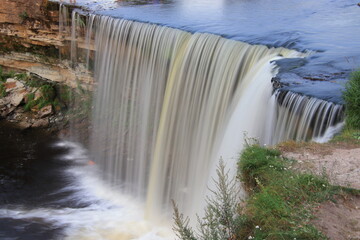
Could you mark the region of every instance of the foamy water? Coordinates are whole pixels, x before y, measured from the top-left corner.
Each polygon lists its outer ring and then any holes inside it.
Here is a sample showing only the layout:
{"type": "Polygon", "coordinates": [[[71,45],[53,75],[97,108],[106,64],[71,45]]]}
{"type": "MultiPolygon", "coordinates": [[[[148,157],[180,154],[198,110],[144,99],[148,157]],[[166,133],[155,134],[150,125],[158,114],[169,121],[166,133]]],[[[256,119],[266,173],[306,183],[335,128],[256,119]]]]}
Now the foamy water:
{"type": "Polygon", "coordinates": [[[140,201],[121,194],[118,190],[109,188],[97,176],[97,166],[90,163],[85,149],[76,143],[65,141],[60,141],[53,146],[57,148],[66,148],[70,150],[58,159],[60,161],[71,161],[70,167],[64,173],[64,178],[60,181],[68,181],[69,185],[55,193],[72,191],[74,193],[63,199],[58,199],[58,204],[70,201],[84,207],[76,208],[72,207],[58,208],[43,208],[27,209],[21,206],[12,207],[0,209],[0,214],[1,218],[6,218],[19,219],[37,223],[46,223],[50,224],[56,228],[64,228],[65,239],[97,239],[115,239],[119,240],[126,239],[139,239],[154,240],[173,239],[173,234],[171,230],[171,226],[157,226],[145,220],[144,215],[144,204],[140,201]]]}

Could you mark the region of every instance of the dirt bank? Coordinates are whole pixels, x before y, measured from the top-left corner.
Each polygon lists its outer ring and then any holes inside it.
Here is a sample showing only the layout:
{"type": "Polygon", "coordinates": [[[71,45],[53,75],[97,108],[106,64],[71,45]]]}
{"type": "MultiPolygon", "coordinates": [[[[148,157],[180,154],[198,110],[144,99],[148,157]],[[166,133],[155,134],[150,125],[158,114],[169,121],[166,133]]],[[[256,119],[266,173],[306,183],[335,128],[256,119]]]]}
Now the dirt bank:
{"type": "MultiPolygon", "coordinates": [[[[294,168],[302,172],[310,172],[319,175],[326,175],[332,184],[356,189],[360,189],[360,149],[359,140],[354,140],[350,142],[335,142],[323,144],[311,143],[302,143],[298,144],[291,142],[286,143],[279,146],[284,156],[296,160],[294,168]]],[[[331,240],[360,240],[360,195],[351,196],[347,194],[343,196],[338,196],[335,201],[324,202],[314,210],[315,218],[312,223],[331,240]]]]}

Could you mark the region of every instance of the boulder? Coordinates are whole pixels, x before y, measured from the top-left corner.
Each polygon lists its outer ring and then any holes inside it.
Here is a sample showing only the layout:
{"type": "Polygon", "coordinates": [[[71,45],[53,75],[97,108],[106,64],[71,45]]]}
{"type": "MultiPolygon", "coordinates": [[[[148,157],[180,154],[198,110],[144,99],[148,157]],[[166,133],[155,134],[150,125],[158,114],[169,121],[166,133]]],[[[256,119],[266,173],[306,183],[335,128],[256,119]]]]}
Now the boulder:
{"type": "Polygon", "coordinates": [[[35,128],[39,128],[46,127],[49,125],[49,119],[47,118],[41,118],[43,119],[34,120],[34,122],[31,127],[35,128]]]}
{"type": "Polygon", "coordinates": [[[53,111],[52,105],[50,104],[42,108],[38,111],[38,118],[42,118],[52,115],[53,111]]]}
{"type": "Polygon", "coordinates": [[[15,91],[17,92],[13,92],[8,96],[10,104],[13,106],[17,107],[24,99],[24,98],[27,93],[26,91],[15,91]]]}
{"type": "Polygon", "coordinates": [[[6,92],[10,92],[17,91],[25,89],[25,88],[24,84],[17,80],[12,78],[8,78],[4,84],[5,88],[6,88],[6,92]]]}
{"type": "Polygon", "coordinates": [[[28,121],[24,119],[24,120],[18,123],[18,127],[23,130],[31,127],[31,123],[28,121]]]}

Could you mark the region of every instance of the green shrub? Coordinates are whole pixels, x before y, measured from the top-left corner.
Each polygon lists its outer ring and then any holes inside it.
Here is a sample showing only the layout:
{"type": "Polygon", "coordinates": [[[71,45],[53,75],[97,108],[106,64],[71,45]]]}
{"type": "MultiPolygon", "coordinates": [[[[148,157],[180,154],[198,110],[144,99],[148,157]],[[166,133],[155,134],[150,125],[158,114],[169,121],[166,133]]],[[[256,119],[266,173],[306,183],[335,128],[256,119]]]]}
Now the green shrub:
{"type": "Polygon", "coordinates": [[[0,65],[0,81],[3,82],[4,82],[8,79],[6,78],[11,78],[15,77],[15,72],[11,70],[12,71],[6,72],[5,73],[0,65]]]}
{"type": "Polygon", "coordinates": [[[240,203],[239,190],[234,179],[230,179],[228,174],[225,170],[225,165],[221,159],[217,172],[218,179],[215,183],[216,189],[212,191],[212,196],[206,199],[207,204],[203,218],[198,217],[199,231],[195,232],[189,225],[189,219],[180,214],[176,205],[173,201],[174,211],[174,219],[175,225],[174,230],[179,238],[183,240],[210,239],[239,239],[242,223],[245,222],[243,216],[239,213],[240,203]]]}
{"type": "Polygon", "coordinates": [[[23,11],[23,12],[19,14],[19,16],[22,20],[23,21],[24,21],[29,18],[29,16],[27,12],[25,11],[23,11]]]}
{"type": "Polygon", "coordinates": [[[359,129],[360,129],[360,70],[352,73],[345,87],[345,91],[343,92],[343,96],[345,103],[346,124],[348,128],[359,129]]]}
{"type": "Polygon", "coordinates": [[[15,76],[18,80],[25,81],[28,79],[28,75],[25,73],[19,73],[15,74],[15,76]]]}
{"type": "Polygon", "coordinates": [[[53,101],[53,98],[54,100],[56,93],[55,95],[55,90],[53,86],[49,84],[44,84],[46,85],[42,85],[40,88],[41,95],[44,101],[49,102],[53,101]]]}
{"type": "Polygon", "coordinates": [[[12,70],[8,72],[2,74],[4,80],[8,79],[9,78],[14,78],[15,76],[15,72],[12,70]]]}
{"type": "Polygon", "coordinates": [[[40,109],[50,104],[54,106],[54,107],[59,104],[58,100],[55,99],[56,94],[53,86],[49,84],[45,84],[40,87],[39,90],[41,93],[41,97],[35,100],[35,94],[33,93],[28,94],[27,96],[28,100],[24,107],[24,110],[28,111],[32,109],[32,108],[36,106],[40,109]]]}
{"type": "Polygon", "coordinates": [[[27,95],[27,102],[24,107],[25,112],[26,111],[30,111],[31,109],[32,108],[37,105],[37,101],[33,100],[35,99],[35,95],[34,93],[30,93],[28,94],[27,95]]]}
{"type": "Polygon", "coordinates": [[[3,70],[1,66],[0,67],[0,82],[4,82],[5,80],[3,77],[3,70]]]}
{"type": "Polygon", "coordinates": [[[5,97],[6,97],[7,93],[6,94],[6,89],[5,85],[1,82],[0,83],[0,98],[5,97]]]}

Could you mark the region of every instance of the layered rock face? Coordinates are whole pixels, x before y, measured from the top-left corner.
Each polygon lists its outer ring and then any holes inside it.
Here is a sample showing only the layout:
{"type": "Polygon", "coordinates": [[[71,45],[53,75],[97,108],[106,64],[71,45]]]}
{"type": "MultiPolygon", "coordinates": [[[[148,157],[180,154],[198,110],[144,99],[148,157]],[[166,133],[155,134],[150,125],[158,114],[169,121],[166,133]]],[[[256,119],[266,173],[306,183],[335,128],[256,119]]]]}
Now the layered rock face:
{"type": "Polygon", "coordinates": [[[79,66],[74,70],[65,56],[69,55],[69,37],[60,36],[59,31],[59,4],[45,0],[4,0],[0,7],[0,66],[18,71],[26,71],[37,75],[48,80],[62,83],[75,88],[79,81],[85,88],[91,88],[93,80],[90,73],[86,69],[79,66]],[[63,57],[60,61],[60,53],[63,57]]]}
{"type": "Polygon", "coordinates": [[[27,13],[29,18],[39,19],[43,18],[43,10],[47,3],[47,1],[43,0],[3,0],[1,5],[0,6],[0,22],[3,23],[21,24],[23,22],[22,15],[22,14],[27,13]]]}
{"type": "MultiPolygon", "coordinates": [[[[53,123],[60,122],[65,125],[64,112],[69,106],[69,99],[63,96],[71,93],[71,88],[76,89],[91,90],[93,82],[92,74],[81,64],[74,64],[70,61],[71,41],[69,34],[59,33],[59,3],[42,0],[1,0],[0,11],[0,119],[6,119],[24,129],[31,127],[48,127],[53,123]],[[42,96],[47,88],[54,92],[54,96],[42,96]]],[[[77,96],[83,101],[84,96],[77,96]]],[[[71,32],[68,27],[66,33],[71,32]]],[[[69,22],[63,25],[70,26],[69,22]]]]}

